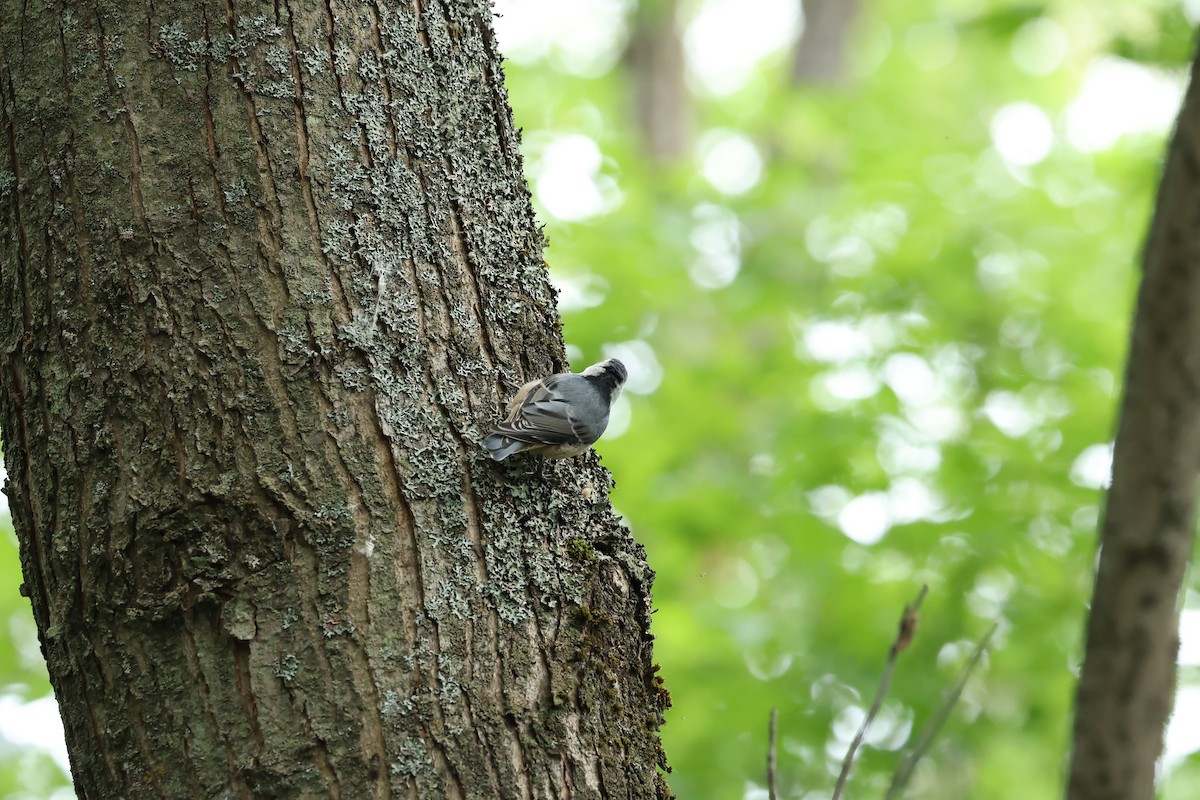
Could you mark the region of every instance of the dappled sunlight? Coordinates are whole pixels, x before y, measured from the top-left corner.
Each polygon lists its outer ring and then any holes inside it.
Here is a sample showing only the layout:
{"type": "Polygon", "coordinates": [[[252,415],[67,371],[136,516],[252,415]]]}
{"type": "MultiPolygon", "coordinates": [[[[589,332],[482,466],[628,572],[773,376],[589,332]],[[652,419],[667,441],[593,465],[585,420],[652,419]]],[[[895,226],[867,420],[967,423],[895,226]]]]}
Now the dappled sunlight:
{"type": "Polygon", "coordinates": [[[627,18],[636,0],[504,0],[494,0],[496,36],[500,39],[505,57],[517,63],[532,64],[550,59],[555,67],[571,74],[595,77],[608,73],[619,57],[628,32],[627,18]]]}
{"type": "Polygon", "coordinates": [[[699,89],[706,93],[718,96],[731,94],[744,87],[763,58],[789,44],[798,35],[799,5],[792,0],[708,0],[700,5],[698,12],[686,27],[683,38],[689,69],[699,89]]]}
{"type": "Polygon", "coordinates": [[[1017,67],[1030,75],[1043,76],[1052,73],[1063,64],[1068,53],[1070,42],[1066,31],[1060,23],[1048,17],[1039,17],[1024,24],[1012,38],[1010,48],[1011,58],[1017,67]]]}
{"type": "Polygon", "coordinates": [[[602,277],[590,272],[581,272],[566,274],[551,267],[550,278],[558,294],[558,305],[561,312],[565,314],[582,310],[600,305],[605,299],[610,286],[602,277]]]}
{"type": "Polygon", "coordinates": [[[847,320],[822,320],[805,324],[796,324],[801,328],[799,345],[803,344],[803,354],[817,361],[829,363],[839,363],[871,355],[875,350],[868,334],[847,320]]]}
{"type": "Polygon", "coordinates": [[[1185,87],[1185,76],[1182,70],[1165,71],[1144,66],[1106,54],[1088,65],[1078,95],[1064,110],[1065,135],[1073,147],[1086,153],[1110,149],[1123,135],[1143,133],[1166,134],[1174,120],[1185,87]]]}
{"type": "Polygon", "coordinates": [[[966,596],[966,605],[974,614],[982,619],[992,620],[1000,616],[1016,587],[1016,578],[1010,571],[1000,568],[992,568],[980,574],[976,580],[975,584],[966,596]]]}
{"type": "Polygon", "coordinates": [[[663,379],[663,370],[653,347],[644,340],[632,340],[624,342],[608,343],[603,346],[603,351],[606,358],[615,358],[621,360],[628,368],[628,377],[624,386],[624,391],[640,395],[649,395],[657,390],[663,379]]]}
{"type": "Polygon", "coordinates": [[[896,417],[888,417],[881,420],[876,455],[880,465],[889,475],[928,474],[935,472],[941,464],[942,458],[941,448],[935,443],[927,440],[910,424],[896,417]]]}
{"type": "Polygon", "coordinates": [[[744,661],[747,671],[756,679],[760,681],[768,681],[775,680],[785,675],[795,662],[795,656],[791,653],[778,653],[771,656],[759,654],[747,649],[744,654],[744,661]]]}
{"type": "Polygon", "coordinates": [[[563,221],[577,221],[612,211],[620,204],[622,196],[615,179],[602,171],[603,161],[601,153],[595,141],[583,134],[567,134],[546,140],[535,138],[530,145],[531,157],[528,172],[536,198],[549,214],[563,221]]]}
{"type": "Polygon", "coordinates": [[[945,394],[944,387],[927,360],[919,355],[907,351],[890,354],[883,365],[884,378],[889,387],[903,403],[918,406],[926,406],[942,398],[945,394]]]}
{"type": "Polygon", "coordinates": [[[1026,102],[1018,102],[1003,106],[993,115],[990,126],[993,143],[1002,158],[1010,164],[1019,167],[1029,167],[1042,161],[1050,154],[1055,142],[1055,136],[1050,117],[1037,105],[1026,102]]]}
{"type": "MultiPolygon", "coordinates": [[[[674,699],[663,734],[674,790],[683,798],[766,797],[763,768],[768,711],[779,707],[782,797],[827,797],[851,739],[863,719],[903,608],[924,582],[930,588],[912,648],[903,654],[849,794],[870,797],[929,720],[989,624],[1000,626],[912,786],[912,795],[1024,799],[1058,794],[1104,496],[1141,252],[1167,137],[1180,102],[1200,0],[1137,0],[1104,9],[1080,0],[1045,3],[860,2],[842,41],[822,41],[837,74],[827,82],[808,82],[795,71],[796,47],[807,23],[798,0],[684,0],[639,8],[638,0],[496,0],[496,31],[534,209],[544,232],[568,357],[575,370],[606,356],[622,359],[630,375],[597,448],[616,481],[613,497],[654,569],[653,656],[674,699]],[[644,107],[675,118],[681,147],[666,155],[654,152],[644,107]],[[653,70],[627,48],[641,35],[655,43],[653,70]]],[[[60,758],[61,729],[52,700],[21,696],[38,653],[29,624],[16,622],[1,684],[0,740],[60,758]]],[[[1192,592],[1182,613],[1180,702],[1167,737],[1164,775],[1184,774],[1200,744],[1200,593],[1192,592]]],[[[14,547],[5,572],[14,597],[0,612],[26,614],[14,547]]]]}
{"type": "Polygon", "coordinates": [[[873,544],[881,539],[889,530],[893,522],[888,494],[880,492],[868,492],[849,499],[838,513],[836,519],[839,529],[850,539],[860,544],[873,544]]]}
{"type": "Polygon", "coordinates": [[[996,391],[988,394],[983,407],[983,412],[991,423],[1005,435],[1011,438],[1017,438],[1026,435],[1039,423],[1039,419],[1027,402],[1018,394],[1007,391],[996,391]]]}
{"type": "Polygon", "coordinates": [[[632,404],[627,396],[623,395],[611,406],[609,422],[604,435],[605,442],[618,439],[627,433],[633,421],[633,408],[632,404]]]}
{"type": "Polygon", "coordinates": [[[700,204],[694,208],[692,214],[694,222],[689,240],[696,253],[689,267],[688,274],[698,287],[708,289],[721,289],[734,281],[741,267],[739,222],[736,215],[728,209],[714,204],[700,204]]]}
{"type": "Polygon", "coordinates": [[[25,702],[12,695],[0,694],[0,742],[7,742],[19,747],[30,747],[50,755],[58,766],[65,772],[69,771],[69,764],[62,725],[56,702],[51,695],[25,702]]]}
{"type": "Polygon", "coordinates": [[[815,375],[809,385],[810,397],[819,408],[825,411],[837,411],[849,407],[855,403],[874,396],[881,389],[881,382],[875,372],[864,364],[855,363],[847,365],[815,375]]]}
{"type": "Polygon", "coordinates": [[[754,143],[747,137],[735,131],[720,129],[707,132],[699,139],[698,148],[701,163],[700,172],[718,191],[728,195],[740,195],[752,189],[759,181],[763,168],[762,157],[754,143]]]}
{"type": "Polygon", "coordinates": [[[1111,481],[1112,443],[1090,445],[1084,449],[1071,464],[1070,473],[1071,481],[1077,485],[1088,488],[1099,489],[1107,487],[1111,481]]]}
{"type": "MultiPolygon", "coordinates": [[[[915,716],[912,710],[897,703],[884,703],[864,741],[875,749],[889,751],[897,750],[907,742],[912,731],[915,716]]],[[[831,774],[835,774],[840,768],[847,746],[861,725],[866,713],[865,709],[857,705],[850,705],[843,708],[833,722],[831,732],[833,737],[827,744],[828,765],[834,770],[831,774]]]]}
{"type": "Polygon", "coordinates": [[[876,253],[862,233],[842,228],[830,216],[820,216],[809,223],[805,240],[808,251],[815,259],[827,263],[839,274],[846,277],[854,277],[866,273],[875,263],[876,253]]]}

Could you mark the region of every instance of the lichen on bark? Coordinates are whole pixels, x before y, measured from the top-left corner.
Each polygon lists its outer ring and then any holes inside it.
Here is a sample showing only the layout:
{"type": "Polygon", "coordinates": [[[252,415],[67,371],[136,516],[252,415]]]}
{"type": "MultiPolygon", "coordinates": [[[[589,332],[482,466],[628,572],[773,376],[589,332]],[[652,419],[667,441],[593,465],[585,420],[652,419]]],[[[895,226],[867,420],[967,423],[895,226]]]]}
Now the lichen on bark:
{"type": "Polygon", "coordinates": [[[88,797],[647,797],[666,794],[657,731],[666,701],[651,664],[649,624],[650,571],[642,551],[610,510],[607,475],[592,456],[548,467],[541,477],[489,462],[477,442],[514,386],[565,366],[553,291],[547,280],[486,2],[240,4],[229,2],[26,6],[6,0],[0,24],[0,408],[10,498],[26,582],[65,725],[76,785],[88,797]]]}

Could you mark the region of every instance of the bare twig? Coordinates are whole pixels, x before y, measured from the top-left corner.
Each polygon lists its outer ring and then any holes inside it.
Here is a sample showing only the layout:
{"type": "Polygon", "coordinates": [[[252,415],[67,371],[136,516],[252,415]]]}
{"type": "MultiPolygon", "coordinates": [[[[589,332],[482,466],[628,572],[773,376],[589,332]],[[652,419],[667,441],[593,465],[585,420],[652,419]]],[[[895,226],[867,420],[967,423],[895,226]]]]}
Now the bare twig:
{"type": "Polygon", "coordinates": [[[900,796],[918,762],[924,755],[960,697],[970,676],[980,661],[992,637],[1000,625],[996,621],[977,643],[972,655],[964,665],[951,689],[945,696],[942,702],[900,764],[885,796],[885,800],[892,800],[900,796]]]}
{"type": "Polygon", "coordinates": [[[885,670],[871,706],[848,750],[832,795],[832,800],[838,800],[848,778],[857,749],[861,744],[870,725],[877,714],[890,684],[891,677],[898,655],[910,645],[915,634],[918,620],[918,611],[928,591],[928,585],[923,585],[915,601],[911,605],[906,605],[900,621],[898,633],[889,651],[885,670]]]}
{"type": "Polygon", "coordinates": [[[776,741],[778,709],[773,707],[770,714],[769,727],[769,744],[767,764],[767,777],[769,800],[777,800],[776,775],[776,741]]]}

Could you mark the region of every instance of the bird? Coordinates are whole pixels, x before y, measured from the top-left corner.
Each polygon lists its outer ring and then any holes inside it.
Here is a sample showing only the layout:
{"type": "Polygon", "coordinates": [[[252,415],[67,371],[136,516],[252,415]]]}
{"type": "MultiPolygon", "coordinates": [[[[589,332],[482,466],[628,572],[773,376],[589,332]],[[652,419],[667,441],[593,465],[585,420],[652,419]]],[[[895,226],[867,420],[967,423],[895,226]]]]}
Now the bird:
{"type": "Polygon", "coordinates": [[[494,461],[502,461],[515,453],[528,452],[547,458],[560,459],[581,455],[601,436],[607,427],[611,406],[619,396],[628,374],[625,366],[619,359],[609,358],[587,368],[580,373],[560,373],[529,382],[520,388],[508,405],[506,418],[482,441],[494,461]]]}

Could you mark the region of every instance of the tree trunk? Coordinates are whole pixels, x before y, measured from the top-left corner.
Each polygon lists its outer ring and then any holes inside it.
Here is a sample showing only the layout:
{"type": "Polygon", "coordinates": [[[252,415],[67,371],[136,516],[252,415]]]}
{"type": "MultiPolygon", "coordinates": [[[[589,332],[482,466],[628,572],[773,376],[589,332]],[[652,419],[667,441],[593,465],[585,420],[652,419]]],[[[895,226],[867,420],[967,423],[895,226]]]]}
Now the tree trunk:
{"type": "Polygon", "coordinates": [[[691,95],[686,82],[685,56],[679,26],[677,0],[640,0],[634,18],[634,27],[625,55],[633,80],[635,115],[646,154],[655,162],[670,163],[683,159],[690,145],[694,124],[694,114],[691,95]]]}
{"type": "Polygon", "coordinates": [[[666,796],[657,732],[666,698],[653,672],[648,624],[651,571],[607,501],[609,477],[592,456],[549,466],[543,478],[490,462],[478,443],[508,394],[525,379],[564,367],[564,355],[485,0],[391,3],[100,2],[83,5],[0,1],[0,412],[11,503],[25,579],[64,722],[77,792],[86,798],[597,798],[666,796]]]}
{"type": "Polygon", "coordinates": [[[794,51],[792,66],[792,77],[795,83],[810,84],[836,84],[844,79],[846,67],[846,53],[852,25],[858,14],[860,0],[796,0],[801,3],[803,15],[803,29],[794,51]]]}
{"type": "Polygon", "coordinates": [[[1134,322],[1123,405],[1114,450],[1112,478],[1101,537],[1101,552],[1087,631],[1086,651],[1077,694],[1074,742],[1067,795],[1071,800],[1149,800],[1155,796],[1155,765],[1162,751],[1164,728],[1172,707],[1175,686],[1180,592],[1195,537],[1194,508],[1200,464],[1200,226],[1195,215],[1200,202],[1200,88],[1197,62],[1168,154],[1144,257],[1144,270],[1134,322]]]}

